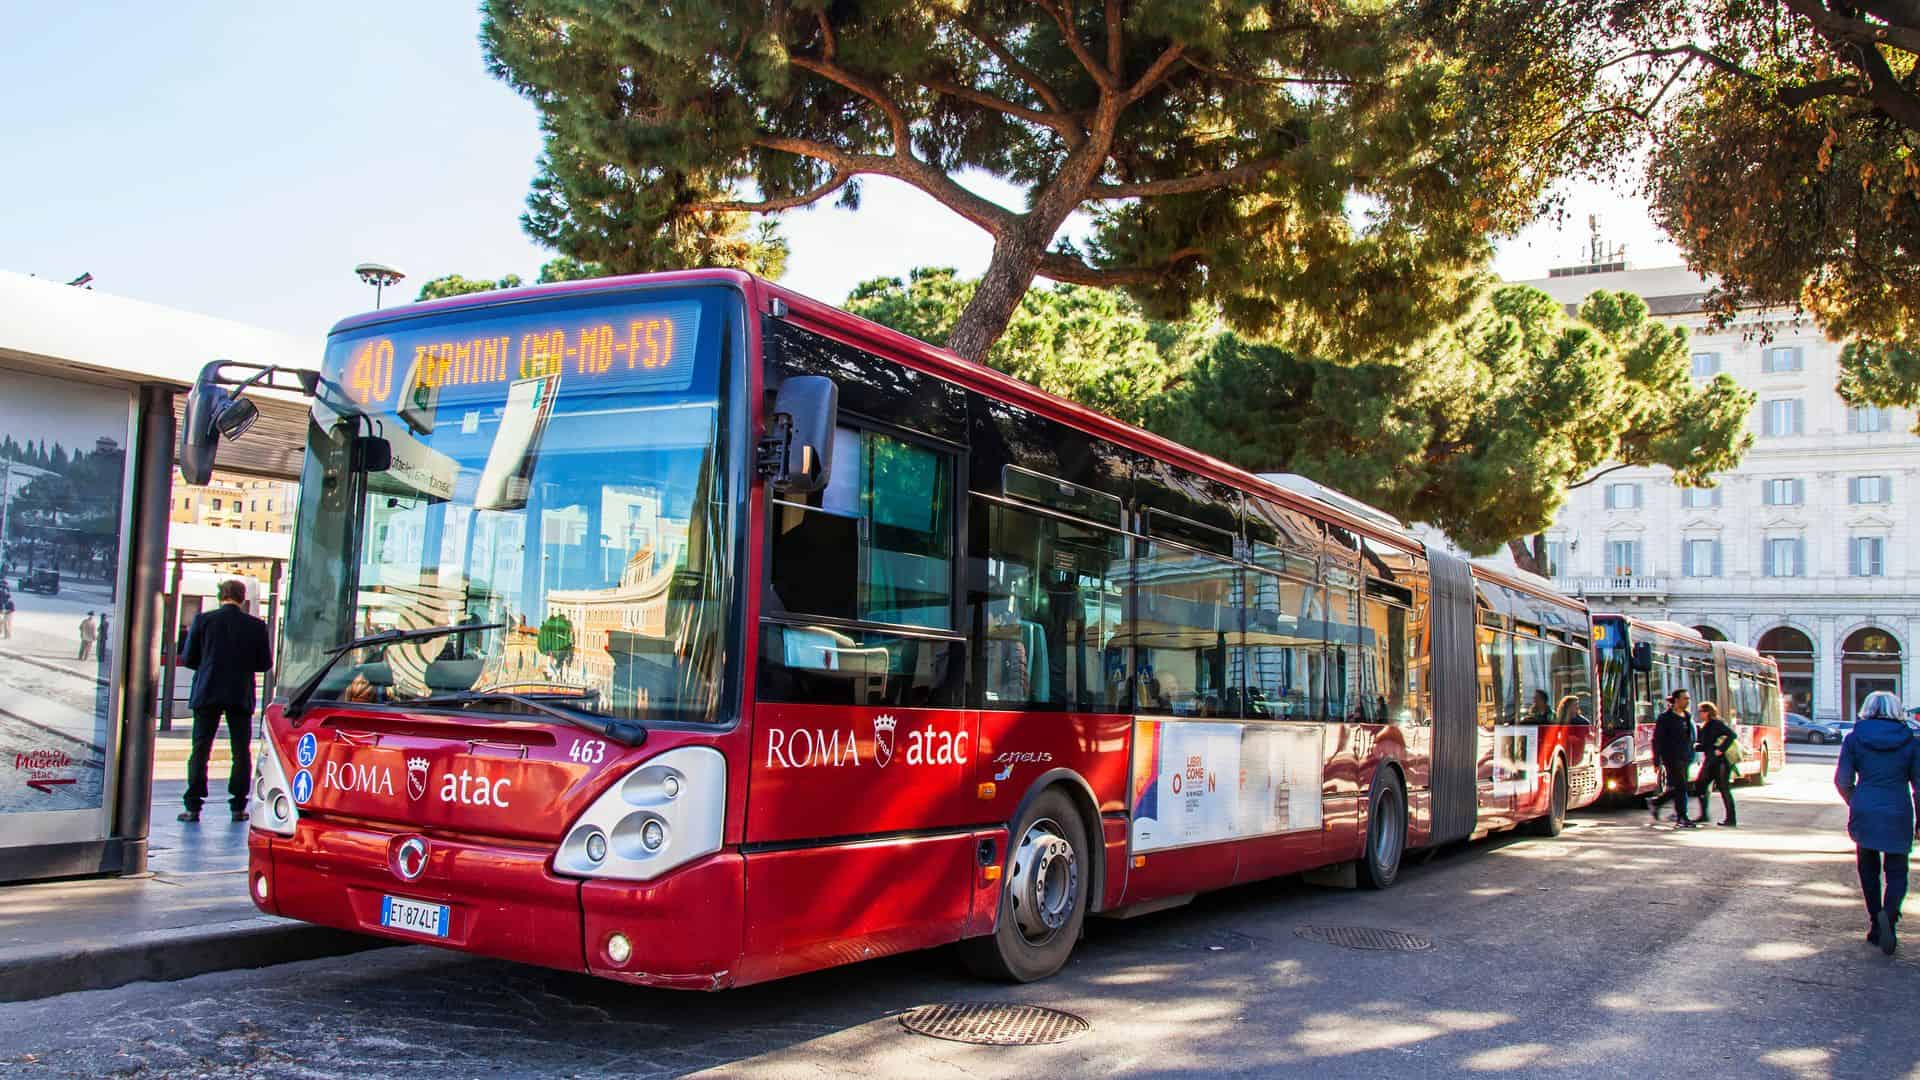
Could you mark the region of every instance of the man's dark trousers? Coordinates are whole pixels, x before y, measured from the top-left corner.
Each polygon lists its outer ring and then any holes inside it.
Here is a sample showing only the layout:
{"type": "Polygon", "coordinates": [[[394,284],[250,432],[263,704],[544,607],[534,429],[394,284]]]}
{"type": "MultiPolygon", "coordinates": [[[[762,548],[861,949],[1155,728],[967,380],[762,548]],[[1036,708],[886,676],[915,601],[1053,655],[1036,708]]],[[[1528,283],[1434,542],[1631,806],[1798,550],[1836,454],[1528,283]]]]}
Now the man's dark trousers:
{"type": "Polygon", "coordinates": [[[220,722],[225,718],[233,761],[229,786],[230,808],[236,813],[246,808],[251,782],[250,744],[252,721],[252,708],[234,705],[213,705],[193,709],[194,719],[191,753],[188,762],[188,785],[183,800],[188,811],[198,813],[207,797],[209,759],[220,722]]]}
{"type": "Polygon", "coordinates": [[[1662,764],[1668,785],[1655,802],[1656,807],[1671,798],[1675,806],[1677,821],[1689,821],[1688,803],[1691,786],[1689,776],[1691,761],[1689,757],[1670,758],[1662,764]]]}

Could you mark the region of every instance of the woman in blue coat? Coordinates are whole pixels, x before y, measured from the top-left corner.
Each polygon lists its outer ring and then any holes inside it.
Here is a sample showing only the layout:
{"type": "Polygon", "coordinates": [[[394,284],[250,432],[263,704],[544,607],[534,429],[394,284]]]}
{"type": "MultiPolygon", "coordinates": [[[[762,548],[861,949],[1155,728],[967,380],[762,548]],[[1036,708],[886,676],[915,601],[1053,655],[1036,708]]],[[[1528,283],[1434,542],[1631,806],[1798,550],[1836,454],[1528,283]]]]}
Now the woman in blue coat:
{"type": "Polygon", "coordinates": [[[1863,704],[1856,727],[1843,739],[1835,776],[1836,787],[1849,808],[1849,833],[1856,845],[1858,872],[1870,920],[1869,943],[1878,945],[1884,954],[1892,955],[1897,945],[1895,928],[1907,889],[1908,860],[1916,834],[1916,820],[1920,818],[1920,744],[1902,719],[1899,704],[1891,693],[1875,691],[1863,704]]]}

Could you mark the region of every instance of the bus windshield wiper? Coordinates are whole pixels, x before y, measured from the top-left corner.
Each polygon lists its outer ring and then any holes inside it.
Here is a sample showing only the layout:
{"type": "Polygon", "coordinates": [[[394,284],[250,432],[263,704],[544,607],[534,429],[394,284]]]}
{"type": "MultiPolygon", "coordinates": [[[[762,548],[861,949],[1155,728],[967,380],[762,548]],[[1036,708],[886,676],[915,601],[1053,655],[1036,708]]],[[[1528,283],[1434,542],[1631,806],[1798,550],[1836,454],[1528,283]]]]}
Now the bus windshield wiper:
{"type": "Polygon", "coordinates": [[[359,637],[327,650],[328,659],[316,672],[291,692],[282,714],[294,721],[293,726],[300,727],[300,718],[322,682],[343,656],[358,649],[383,646],[404,642],[430,639],[444,636],[505,628],[505,623],[462,623],[441,626],[407,629],[391,629],[359,637]]]}
{"type": "Polygon", "coordinates": [[[473,690],[399,701],[394,704],[406,707],[464,705],[480,703],[507,702],[541,714],[561,720],[626,746],[637,746],[644,741],[647,729],[635,722],[622,720],[561,703],[566,702],[593,702],[598,700],[598,690],[590,690],[584,693],[523,693],[499,689],[473,690]]]}

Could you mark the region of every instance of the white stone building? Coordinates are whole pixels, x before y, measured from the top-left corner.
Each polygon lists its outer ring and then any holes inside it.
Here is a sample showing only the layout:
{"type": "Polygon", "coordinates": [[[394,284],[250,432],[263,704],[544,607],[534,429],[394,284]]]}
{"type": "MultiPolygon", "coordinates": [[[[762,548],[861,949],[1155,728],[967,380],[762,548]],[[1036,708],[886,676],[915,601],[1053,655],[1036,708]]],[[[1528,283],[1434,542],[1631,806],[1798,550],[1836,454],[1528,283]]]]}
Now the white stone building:
{"type": "Polygon", "coordinates": [[[1868,691],[1890,689],[1909,703],[1920,701],[1914,658],[1920,647],[1920,555],[1907,550],[1920,531],[1920,443],[1907,410],[1852,409],[1834,392],[1841,348],[1812,324],[1781,313],[1746,312],[1725,331],[1710,331],[1700,305],[1708,284],[1684,268],[1631,269],[1617,258],[1526,282],[1572,305],[1599,288],[1641,294],[1657,317],[1691,329],[1695,378],[1725,372],[1756,393],[1752,448],[1739,468],[1720,476],[1714,490],[1678,489],[1665,469],[1622,469],[1573,492],[1547,535],[1550,570],[1559,589],[1584,595],[1596,610],[1615,610],[1692,625],[1707,634],[1755,646],[1778,660],[1790,709],[1821,717],[1850,716],[1868,691]]]}

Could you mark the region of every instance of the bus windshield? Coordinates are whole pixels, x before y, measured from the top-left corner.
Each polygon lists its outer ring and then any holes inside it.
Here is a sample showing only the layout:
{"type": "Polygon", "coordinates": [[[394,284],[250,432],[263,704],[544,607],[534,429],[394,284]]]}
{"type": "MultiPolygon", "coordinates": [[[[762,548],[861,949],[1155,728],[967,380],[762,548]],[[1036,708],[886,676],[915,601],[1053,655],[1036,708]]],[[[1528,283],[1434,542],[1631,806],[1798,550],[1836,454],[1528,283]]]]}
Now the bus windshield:
{"type": "Polygon", "coordinates": [[[395,644],[345,657],[321,683],[314,700],[370,704],[431,699],[499,702],[484,692],[567,696],[588,711],[641,720],[717,720],[737,538],[727,448],[729,291],[707,289],[587,296],[451,312],[335,333],[326,352],[321,389],[311,414],[288,604],[282,685],[294,686],[322,667],[329,649],[371,632],[466,623],[498,627],[395,644]],[[382,470],[375,438],[385,440],[391,462],[382,470]]]}

